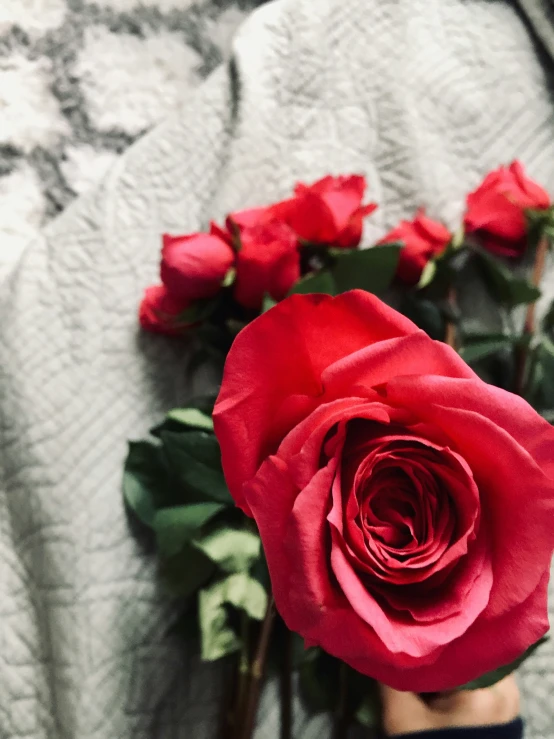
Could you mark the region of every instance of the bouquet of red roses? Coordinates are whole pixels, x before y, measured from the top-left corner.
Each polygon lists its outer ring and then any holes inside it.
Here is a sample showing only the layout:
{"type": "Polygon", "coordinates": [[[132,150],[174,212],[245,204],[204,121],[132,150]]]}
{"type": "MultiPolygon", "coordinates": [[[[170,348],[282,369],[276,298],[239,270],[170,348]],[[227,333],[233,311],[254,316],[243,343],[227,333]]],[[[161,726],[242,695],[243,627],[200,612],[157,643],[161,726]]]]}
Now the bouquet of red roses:
{"type": "Polygon", "coordinates": [[[309,706],[336,711],[338,723],[357,720],[368,725],[375,717],[370,680],[377,679],[401,690],[432,692],[490,685],[514,669],[540,643],[548,629],[547,587],[554,542],[554,367],[554,307],[537,323],[534,310],[549,243],[554,235],[554,211],[548,194],[515,163],[489,174],[467,200],[463,224],[455,234],[420,210],[370,248],[360,249],[363,221],[377,206],[362,204],[366,181],[360,176],[326,177],[310,186],[299,184],[290,200],[229,215],[224,227],[212,223],[209,233],[163,237],[161,285],[148,288],[139,311],[143,328],[184,337],[200,360],[219,363],[224,374],[218,397],[203,397],[171,411],[149,441],[131,442],[124,475],[125,502],[156,535],[163,579],[184,601],[184,612],[193,622],[204,660],[226,659],[238,676],[226,715],[225,735],[247,739],[253,732],[260,682],[267,665],[281,672],[283,738],[291,735],[291,673],[299,671],[301,692],[309,706]],[[485,296],[492,332],[471,309],[472,290],[485,296]]]}

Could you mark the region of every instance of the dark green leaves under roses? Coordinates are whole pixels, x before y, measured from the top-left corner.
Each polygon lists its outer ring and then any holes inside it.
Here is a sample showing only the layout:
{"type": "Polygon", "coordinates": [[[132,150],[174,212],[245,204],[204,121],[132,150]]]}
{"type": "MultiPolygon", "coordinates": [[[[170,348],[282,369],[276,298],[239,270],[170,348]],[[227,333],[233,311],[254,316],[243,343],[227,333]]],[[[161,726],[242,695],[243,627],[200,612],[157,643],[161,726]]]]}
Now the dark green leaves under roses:
{"type": "Polygon", "coordinates": [[[257,622],[263,618],[267,603],[267,582],[259,536],[249,520],[235,507],[227,489],[221,467],[219,446],[213,432],[209,403],[199,403],[170,412],[163,423],[152,429],[152,439],[130,443],[124,471],[123,490],[126,503],[134,516],[154,534],[160,561],[160,575],[165,586],[172,595],[188,599],[188,622],[200,637],[201,655],[204,660],[218,659],[240,649],[242,644],[238,626],[241,613],[257,622]]]}

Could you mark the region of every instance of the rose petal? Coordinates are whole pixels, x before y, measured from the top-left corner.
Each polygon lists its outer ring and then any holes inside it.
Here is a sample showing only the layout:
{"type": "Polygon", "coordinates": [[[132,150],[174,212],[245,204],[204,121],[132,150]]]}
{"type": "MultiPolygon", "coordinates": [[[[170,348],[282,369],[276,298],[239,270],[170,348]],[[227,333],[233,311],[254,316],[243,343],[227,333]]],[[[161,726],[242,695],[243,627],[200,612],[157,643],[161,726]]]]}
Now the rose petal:
{"type": "MultiPolygon", "coordinates": [[[[415,411],[426,421],[437,425],[449,434],[456,448],[470,466],[479,487],[483,512],[495,522],[490,528],[494,581],[488,612],[491,617],[499,615],[520,603],[531,594],[550,564],[550,558],[554,545],[554,486],[527,451],[506,431],[487,415],[491,410],[491,386],[479,381],[450,380],[434,377],[395,378],[387,387],[387,399],[415,411]]],[[[502,418],[506,409],[514,408],[510,394],[502,393],[506,408],[498,412],[498,418],[502,418]]],[[[530,408],[524,414],[523,425],[529,427],[530,408]]],[[[537,417],[539,435],[542,430],[542,420],[537,417]]],[[[516,399],[515,408],[521,409],[521,402],[516,399]]],[[[517,426],[518,420],[515,416],[510,425],[517,426]]]]}
{"type": "Polygon", "coordinates": [[[509,169],[510,173],[514,176],[515,182],[519,188],[521,193],[518,198],[518,203],[525,208],[544,209],[549,208],[551,203],[549,194],[537,183],[528,178],[521,163],[516,160],[510,165],[509,169]]]}
{"type": "Polygon", "coordinates": [[[292,296],[261,316],[238,335],[227,357],[222,387],[214,411],[214,426],[221,446],[224,471],[229,488],[236,502],[247,511],[241,485],[253,476],[263,460],[297,421],[295,417],[287,429],[287,418],[282,419],[277,435],[272,424],[284,398],[293,395],[305,395],[317,398],[321,393],[321,374],[325,368],[342,357],[376,342],[419,331],[414,324],[386,306],[374,296],[364,291],[353,291],[333,298],[329,296],[292,296]],[[347,321],[349,331],[339,329],[347,321]]]}
{"type": "MultiPolygon", "coordinates": [[[[536,588],[527,599],[502,616],[490,619],[480,616],[464,635],[447,645],[434,663],[429,665],[420,664],[416,670],[397,670],[390,664],[376,677],[399,690],[411,690],[419,692],[447,691],[456,688],[501,666],[508,665],[523,654],[530,645],[538,641],[548,630],[547,607],[549,572],[545,572],[536,588]]],[[[354,669],[360,669],[364,661],[361,655],[357,666],[351,662],[354,669]]]]}
{"type": "Polygon", "coordinates": [[[431,340],[424,331],[417,331],[405,336],[396,337],[366,346],[353,353],[345,355],[325,368],[321,374],[322,392],[327,400],[346,395],[364,395],[364,390],[378,386],[396,376],[427,374],[469,379],[476,378],[475,374],[453,349],[441,342],[431,340]]]}
{"type": "Polygon", "coordinates": [[[332,529],[331,565],[337,580],[355,612],[374,629],[383,642],[392,653],[402,653],[415,657],[427,656],[443,645],[447,644],[465,632],[487,605],[492,581],[492,571],[484,567],[474,581],[480,585],[474,587],[464,605],[462,615],[455,611],[452,618],[437,618],[427,624],[413,621],[408,615],[381,604],[373,597],[354,570],[345,554],[336,529],[332,529]]]}

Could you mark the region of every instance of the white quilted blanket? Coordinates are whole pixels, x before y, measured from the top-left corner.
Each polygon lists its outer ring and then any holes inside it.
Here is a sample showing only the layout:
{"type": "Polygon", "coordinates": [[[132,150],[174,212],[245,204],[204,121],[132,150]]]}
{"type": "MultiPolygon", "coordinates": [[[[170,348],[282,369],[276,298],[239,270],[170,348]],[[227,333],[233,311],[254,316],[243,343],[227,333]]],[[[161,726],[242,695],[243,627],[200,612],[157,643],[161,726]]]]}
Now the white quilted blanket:
{"type": "MultiPolygon", "coordinates": [[[[521,0],[522,8],[504,0],[277,0],[254,13],[237,36],[233,64],[216,71],[182,107],[181,112],[130,149],[96,192],[79,200],[30,245],[0,294],[0,736],[4,739],[194,739],[212,736],[217,699],[212,672],[183,654],[179,640],[170,633],[174,609],[158,592],[154,563],[131,534],[121,503],[120,480],[127,437],[139,437],[170,406],[186,397],[179,347],[167,340],[137,333],[135,312],[143,287],[156,279],[160,232],[195,230],[230,209],[280,198],[298,178],[309,180],[328,172],[364,172],[380,208],[365,238],[373,238],[421,205],[453,225],[460,215],[464,194],[477,184],[484,172],[517,156],[554,193],[554,110],[551,91],[552,57],[546,52],[554,37],[548,1],[521,0]]],[[[532,739],[554,736],[554,645],[553,641],[524,670],[522,678],[532,739]]],[[[259,737],[275,737],[277,709],[269,692],[262,705],[259,737]]],[[[325,720],[316,718],[298,734],[308,738],[320,734],[325,720]]]]}

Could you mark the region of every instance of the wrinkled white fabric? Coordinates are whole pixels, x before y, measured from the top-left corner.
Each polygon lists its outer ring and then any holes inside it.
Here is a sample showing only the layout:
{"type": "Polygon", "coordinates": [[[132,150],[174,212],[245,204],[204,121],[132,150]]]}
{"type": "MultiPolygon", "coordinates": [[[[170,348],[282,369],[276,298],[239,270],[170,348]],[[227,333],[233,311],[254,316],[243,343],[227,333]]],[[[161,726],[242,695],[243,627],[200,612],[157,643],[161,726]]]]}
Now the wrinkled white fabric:
{"type": "MultiPolygon", "coordinates": [[[[161,231],[194,231],[228,211],[286,196],[297,179],[311,180],[327,173],[362,172],[379,207],[364,235],[368,242],[424,204],[430,215],[455,225],[461,214],[464,196],[487,171],[518,156],[531,174],[554,193],[554,111],[551,88],[549,5],[520,0],[526,12],[505,1],[472,0],[278,0],[258,10],[244,25],[235,41],[233,63],[220,69],[183,104],[180,114],[131,147],[96,192],[79,199],[30,246],[0,291],[0,737],[8,739],[201,739],[212,736],[217,716],[217,673],[187,657],[170,629],[175,609],[159,592],[153,560],[132,535],[121,503],[120,484],[127,437],[140,437],[169,407],[187,398],[181,348],[169,339],[138,335],[135,312],[144,286],[156,280],[161,231]]],[[[523,669],[523,679],[532,739],[554,735],[554,645],[549,645],[523,669]]],[[[278,710],[270,687],[262,702],[258,738],[277,735],[278,710]]],[[[327,722],[321,716],[302,726],[298,737],[324,736],[327,722]]]]}

